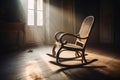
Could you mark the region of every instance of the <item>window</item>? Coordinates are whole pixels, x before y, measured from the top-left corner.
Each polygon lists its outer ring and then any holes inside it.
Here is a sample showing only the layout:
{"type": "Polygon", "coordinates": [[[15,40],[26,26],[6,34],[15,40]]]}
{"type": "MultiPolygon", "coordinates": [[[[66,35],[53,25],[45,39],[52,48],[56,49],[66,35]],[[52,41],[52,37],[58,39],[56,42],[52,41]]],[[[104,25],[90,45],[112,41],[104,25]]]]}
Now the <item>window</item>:
{"type": "Polygon", "coordinates": [[[43,0],[28,0],[28,22],[27,20],[28,24],[28,25],[33,26],[42,26],[43,24],[43,0]]]}

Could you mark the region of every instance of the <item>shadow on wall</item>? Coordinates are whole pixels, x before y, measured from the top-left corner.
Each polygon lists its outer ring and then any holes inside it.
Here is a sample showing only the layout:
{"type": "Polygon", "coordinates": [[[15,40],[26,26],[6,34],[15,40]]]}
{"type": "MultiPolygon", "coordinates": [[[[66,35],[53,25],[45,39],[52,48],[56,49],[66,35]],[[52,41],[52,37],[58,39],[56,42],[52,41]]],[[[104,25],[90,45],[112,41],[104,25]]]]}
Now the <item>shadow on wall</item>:
{"type": "Polygon", "coordinates": [[[25,21],[24,18],[25,13],[23,9],[23,7],[20,1],[18,0],[11,0],[13,1],[7,0],[4,0],[0,1],[0,22],[24,22],[25,21]]]}

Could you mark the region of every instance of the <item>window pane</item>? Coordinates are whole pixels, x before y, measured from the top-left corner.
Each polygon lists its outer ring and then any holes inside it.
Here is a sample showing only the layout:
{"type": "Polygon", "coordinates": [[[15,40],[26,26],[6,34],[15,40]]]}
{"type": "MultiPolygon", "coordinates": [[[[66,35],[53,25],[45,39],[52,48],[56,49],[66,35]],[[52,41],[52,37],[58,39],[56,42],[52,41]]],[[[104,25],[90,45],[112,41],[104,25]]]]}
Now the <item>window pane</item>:
{"type": "Polygon", "coordinates": [[[28,9],[34,9],[34,0],[28,0],[28,9]]]}
{"type": "Polygon", "coordinates": [[[37,26],[42,26],[43,24],[43,12],[41,11],[37,11],[37,26]]]}
{"type": "Polygon", "coordinates": [[[37,10],[43,10],[43,0],[37,0],[37,10]]]}
{"type": "Polygon", "coordinates": [[[34,25],[34,10],[28,10],[28,25],[34,25]]]}

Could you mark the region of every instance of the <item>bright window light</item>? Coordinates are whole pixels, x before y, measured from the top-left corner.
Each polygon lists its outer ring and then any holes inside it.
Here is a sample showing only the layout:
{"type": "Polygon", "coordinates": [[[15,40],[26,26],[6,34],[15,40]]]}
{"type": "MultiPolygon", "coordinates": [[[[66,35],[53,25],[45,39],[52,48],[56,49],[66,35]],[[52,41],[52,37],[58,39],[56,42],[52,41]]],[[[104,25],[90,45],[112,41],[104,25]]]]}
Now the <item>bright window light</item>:
{"type": "Polygon", "coordinates": [[[43,24],[43,0],[28,0],[28,25],[33,26],[42,26],[43,24]]]}

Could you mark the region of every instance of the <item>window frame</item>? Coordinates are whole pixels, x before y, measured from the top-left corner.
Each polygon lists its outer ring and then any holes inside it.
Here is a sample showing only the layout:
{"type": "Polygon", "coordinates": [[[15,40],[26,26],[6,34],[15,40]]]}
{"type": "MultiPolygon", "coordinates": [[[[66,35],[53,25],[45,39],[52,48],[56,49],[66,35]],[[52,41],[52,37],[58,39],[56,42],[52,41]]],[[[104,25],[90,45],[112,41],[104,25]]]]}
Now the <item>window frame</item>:
{"type": "MultiPolygon", "coordinates": [[[[29,14],[28,14],[28,10],[30,10],[30,9],[28,9],[28,0],[27,0],[27,26],[30,26],[30,27],[42,27],[44,24],[43,23],[44,20],[43,20],[43,9],[42,10],[37,10],[37,0],[34,0],[34,9],[33,9],[34,10],[34,24],[33,25],[30,25],[28,24],[28,16],[29,14]],[[42,12],[42,24],[39,25],[37,25],[37,13],[38,11],[42,12]]],[[[42,0],[42,6],[43,6],[43,0],[42,0]]],[[[43,7],[42,7],[43,8],[43,7]]],[[[32,10],[32,9],[31,10],[32,10]]]]}

